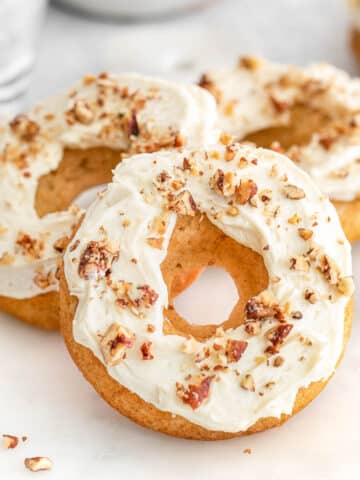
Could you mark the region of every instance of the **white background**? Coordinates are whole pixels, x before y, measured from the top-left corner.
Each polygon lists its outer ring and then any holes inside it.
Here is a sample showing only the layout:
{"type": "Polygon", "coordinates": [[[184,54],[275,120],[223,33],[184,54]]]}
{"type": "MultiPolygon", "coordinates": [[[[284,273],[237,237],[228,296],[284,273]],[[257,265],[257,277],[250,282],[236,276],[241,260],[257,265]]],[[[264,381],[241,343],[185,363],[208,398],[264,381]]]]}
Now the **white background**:
{"type": "MultiPolygon", "coordinates": [[[[286,480],[331,480],[360,478],[360,329],[356,307],[352,336],[344,360],[327,389],[305,410],[281,428],[254,436],[214,443],[186,441],[167,437],[138,427],[109,408],[85,381],[69,358],[60,335],[36,330],[0,313],[0,433],[28,435],[29,440],[13,451],[0,450],[0,480],[20,480],[31,478],[32,473],[24,470],[23,461],[24,456],[47,455],[54,460],[54,470],[40,473],[39,478],[60,480],[141,479],[188,479],[207,480],[223,478],[286,480]],[[250,456],[243,453],[244,448],[252,448],[250,456]]],[[[276,60],[301,63],[317,60],[327,60],[355,74],[358,70],[348,46],[348,23],[343,2],[338,0],[234,0],[219,2],[205,11],[164,22],[129,25],[86,19],[52,7],[49,13],[40,40],[38,61],[26,100],[27,105],[65,88],[84,74],[106,70],[118,71],[133,70],[193,80],[203,68],[234,62],[239,53],[259,53],[276,60]]],[[[188,308],[193,299],[192,315],[222,311],[222,304],[206,305],[209,291],[215,280],[222,280],[213,272],[207,272],[202,284],[194,286],[194,292],[183,299],[183,309],[188,308]]],[[[360,281],[360,245],[354,247],[355,280],[360,281]]]]}

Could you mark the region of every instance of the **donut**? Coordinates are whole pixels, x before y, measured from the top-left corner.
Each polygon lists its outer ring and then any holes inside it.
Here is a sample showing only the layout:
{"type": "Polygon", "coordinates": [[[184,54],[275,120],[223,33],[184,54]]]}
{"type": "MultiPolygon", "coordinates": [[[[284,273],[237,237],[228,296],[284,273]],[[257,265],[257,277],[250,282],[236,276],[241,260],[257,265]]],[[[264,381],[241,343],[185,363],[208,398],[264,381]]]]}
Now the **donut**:
{"type": "Polygon", "coordinates": [[[350,35],[350,41],[352,49],[357,59],[360,60],[360,4],[359,0],[346,0],[349,8],[351,28],[350,35]]]}
{"type": "Polygon", "coordinates": [[[60,276],[61,329],[71,356],[85,377],[112,407],[143,426],[175,436],[194,439],[215,440],[264,430],[279,425],[310,402],[321,390],[333,374],[342,354],[351,327],[353,286],[350,247],[333,206],[304,171],[278,152],[230,142],[222,135],[222,142],[206,147],[137,155],[124,161],[115,169],[113,179],[102,196],[91,205],[66,249],[60,276]],[[190,325],[173,307],[172,283],[179,266],[202,269],[212,264],[226,269],[233,278],[239,293],[239,300],[228,319],[222,325],[190,325]],[[125,229],[121,221],[124,217],[128,221],[125,229]]]}
{"type": "MultiPolygon", "coordinates": [[[[77,195],[88,188],[111,180],[111,171],[124,156],[141,152],[151,152],[163,148],[177,148],[183,145],[194,146],[212,140],[217,108],[212,96],[195,86],[189,86],[134,74],[111,75],[104,73],[97,76],[86,76],[78,85],[32,109],[28,115],[19,115],[0,127],[0,308],[31,324],[52,329],[59,326],[58,263],[67,241],[84,212],[71,204],[77,195]]],[[[198,272],[179,272],[178,284],[173,286],[178,292],[196,277],[198,272]]]]}
{"type": "Polygon", "coordinates": [[[256,57],[242,57],[235,68],[222,71],[205,73],[198,83],[213,94],[217,101],[220,128],[237,139],[255,142],[259,146],[274,148],[284,153],[310,174],[323,192],[330,197],[337,209],[345,232],[350,242],[360,238],[360,116],[360,80],[350,78],[346,73],[326,64],[316,64],[303,68],[291,65],[276,64],[256,57]]]}

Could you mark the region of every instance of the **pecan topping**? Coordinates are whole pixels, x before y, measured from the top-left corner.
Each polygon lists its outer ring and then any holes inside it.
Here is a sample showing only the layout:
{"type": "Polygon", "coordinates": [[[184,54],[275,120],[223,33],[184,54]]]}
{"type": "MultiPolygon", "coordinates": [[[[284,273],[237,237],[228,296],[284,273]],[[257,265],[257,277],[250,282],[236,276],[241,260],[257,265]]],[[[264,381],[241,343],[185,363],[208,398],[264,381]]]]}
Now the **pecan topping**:
{"type": "Polygon", "coordinates": [[[228,362],[236,362],[240,360],[248,345],[248,342],[239,340],[234,340],[231,339],[227,340],[225,352],[228,362]]]}
{"type": "Polygon", "coordinates": [[[139,136],[140,132],[138,124],[135,110],[133,110],[131,114],[131,117],[129,123],[129,132],[131,136],[139,136]]]}
{"type": "Polygon", "coordinates": [[[130,290],[128,295],[132,302],[135,307],[140,308],[148,308],[154,305],[159,297],[158,293],[154,290],[148,285],[143,285],[137,287],[135,291],[130,290]]]}
{"type": "Polygon", "coordinates": [[[134,344],[135,340],[135,335],[128,328],[124,327],[117,323],[113,323],[107,330],[102,338],[100,342],[100,348],[103,355],[105,361],[107,365],[112,366],[119,364],[126,357],[126,353],[127,349],[132,348],[134,344]]]}
{"type": "Polygon", "coordinates": [[[183,215],[195,216],[196,210],[197,212],[197,207],[195,202],[192,196],[188,190],[184,190],[172,199],[170,200],[169,205],[169,209],[174,212],[178,214],[183,215]]]}
{"type": "Polygon", "coordinates": [[[245,328],[246,333],[252,336],[255,336],[259,334],[261,330],[261,321],[259,320],[253,320],[245,323],[244,330],[245,328]]]}
{"type": "Polygon", "coordinates": [[[4,434],[2,435],[3,439],[3,444],[6,449],[12,449],[16,448],[19,442],[19,441],[18,437],[11,435],[7,434],[4,434]]]}
{"type": "Polygon", "coordinates": [[[250,180],[241,180],[239,185],[236,188],[236,203],[241,205],[245,204],[253,198],[256,194],[258,189],[256,184],[253,180],[249,179],[250,180]]]}
{"type": "Polygon", "coordinates": [[[67,236],[65,236],[56,240],[53,245],[54,250],[55,250],[60,253],[63,253],[68,243],[69,239],[67,236]]]}
{"type": "Polygon", "coordinates": [[[309,271],[310,267],[310,263],[308,259],[302,255],[301,256],[297,256],[293,257],[290,258],[290,269],[293,270],[306,272],[309,271]]]}
{"type": "Polygon", "coordinates": [[[143,360],[151,360],[155,357],[154,356],[152,352],[152,342],[144,342],[141,346],[140,348],[143,360]]]}
{"type": "Polygon", "coordinates": [[[331,285],[336,285],[338,282],[338,278],[339,272],[336,264],[335,263],[328,255],[325,254],[320,257],[319,262],[318,270],[323,274],[325,278],[330,284],[331,285]]]}
{"type": "Polygon", "coordinates": [[[52,461],[48,458],[47,457],[43,457],[37,456],[39,457],[25,458],[24,462],[25,466],[25,467],[31,471],[35,472],[45,470],[49,470],[51,469],[53,465],[52,461]]]}
{"type": "Polygon", "coordinates": [[[283,323],[276,326],[272,328],[265,333],[265,338],[270,341],[272,345],[267,348],[265,352],[272,354],[278,353],[282,344],[293,328],[292,324],[283,323]]]}
{"type": "Polygon", "coordinates": [[[303,238],[305,241],[310,239],[313,235],[313,231],[309,229],[301,228],[300,229],[299,227],[298,232],[301,238],[303,238]]]}
{"type": "Polygon", "coordinates": [[[314,304],[315,304],[318,299],[318,296],[316,292],[308,289],[306,289],[304,295],[304,297],[309,303],[314,304]]]}
{"type": "Polygon", "coordinates": [[[250,56],[239,57],[238,65],[240,68],[244,68],[248,70],[253,71],[257,70],[260,66],[261,65],[261,61],[259,58],[250,56]]]}
{"type": "Polygon", "coordinates": [[[277,113],[281,113],[279,114],[286,112],[290,107],[291,106],[288,101],[277,99],[274,95],[270,95],[270,97],[269,97],[272,104],[277,113]]]}
{"type": "Polygon", "coordinates": [[[23,140],[29,142],[33,140],[40,132],[40,128],[38,124],[23,114],[19,114],[9,124],[12,131],[17,135],[23,140]]]}
{"type": "Polygon", "coordinates": [[[286,197],[293,200],[298,200],[304,198],[305,198],[305,193],[303,189],[294,185],[288,184],[283,187],[283,190],[286,197]]]}
{"type": "Polygon", "coordinates": [[[0,265],[11,265],[15,260],[15,256],[7,252],[5,252],[1,255],[0,256],[0,265]]]}
{"type": "Polygon", "coordinates": [[[214,81],[212,81],[208,75],[204,74],[200,77],[200,79],[198,85],[203,88],[209,91],[215,98],[218,104],[220,101],[222,96],[221,92],[215,85],[214,81]]]}
{"type": "Polygon", "coordinates": [[[245,308],[245,313],[246,317],[245,322],[248,323],[248,320],[262,320],[266,318],[273,318],[283,322],[284,318],[284,314],[279,304],[275,300],[272,295],[267,295],[266,291],[261,294],[255,297],[251,297],[248,301],[245,308]]]}
{"type": "Polygon", "coordinates": [[[16,244],[20,249],[22,254],[31,257],[35,259],[41,259],[45,246],[43,240],[36,239],[25,233],[19,230],[16,240],[16,244]]]}
{"type": "Polygon", "coordinates": [[[94,114],[89,104],[84,100],[77,100],[74,104],[73,110],[73,114],[76,120],[81,123],[87,125],[92,123],[94,119],[94,114]]]}
{"type": "Polygon", "coordinates": [[[211,383],[215,376],[209,376],[204,378],[197,384],[189,384],[187,388],[183,385],[179,383],[176,384],[176,393],[179,398],[186,404],[187,404],[194,410],[200,407],[204,400],[209,396],[211,383]]]}
{"type": "Polygon", "coordinates": [[[111,264],[119,258],[119,250],[107,242],[90,241],[87,245],[80,258],[78,270],[79,276],[86,280],[93,279],[97,280],[111,274],[111,264]]]}
{"type": "Polygon", "coordinates": [[[281,366],[282,364],[283,366],[284,361],[285,361],[283,357],[281,356],[277,356],[275,358],[274,357],[273,366],[277,368],[281,366]]]}
{"type": "Polygon", "coordinates": [[[45,289],[52,285],[56,284],[55,274],[51,271],[48,272],[38,271],[35,275],[33,279],[34,283],[41,289],[45,289]]]}
{"type": "Polygon", "coordinates": [[[235,194],[236,187],[234,179],[234,174],[231,172],[224,173],[222,169],[218,169],[215,173],[210,179],[210,186],[214,191],[220,195],[227,197],[231,196],[235,194]]]}
{"type": "Polygon", "coordinates": [[[255,384],[253,376],[250,374],[246,374],[241,380],[240,384],[242,388],[246,390],[251,392],[255,392],[255,384]]]}

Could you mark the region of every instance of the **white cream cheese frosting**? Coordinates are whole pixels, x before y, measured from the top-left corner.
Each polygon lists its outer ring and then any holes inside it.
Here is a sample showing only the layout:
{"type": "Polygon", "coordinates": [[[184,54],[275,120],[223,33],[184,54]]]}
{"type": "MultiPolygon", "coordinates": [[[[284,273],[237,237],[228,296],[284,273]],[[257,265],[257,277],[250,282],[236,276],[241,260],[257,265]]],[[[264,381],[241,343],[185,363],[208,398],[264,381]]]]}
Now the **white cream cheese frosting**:
{"type": "Polygon", "coordinates": [[[20,115],[0,128],[0,295],[16,298],[28,298],[38,294],[59,289],[56,275],[61,239],[69,235],[72,227],[80,219],[81,212],[75,208],[39,217],[35,209],[35,197],[40,177],[57,169],[62,159],[65,147],[81,149],[103,146],[129,154],[134,152],[153,151],[163,148],[172,148],[184,145],[194,146],[213,141],[216,110],[213,98],[197,86],[185,85],[133,74],[111,75],[85,76],[83,81],[65,93],[57,96],[37,106],[26,115],[20,115]]]}
{"type": "MultiPolygon", "coordinates": [[[[356,199],[360,193],[360,166],[359,162],[360,146],[360,120],[358,115],[360,111],[360,80],[349,77],[346,73],[327,64],[315,64],[304,68],[291,65],[273,63],[254,57],[243,57],[235,68],[222,71],[209,72],[202,76],[200,84],[214,95],[217,101],[219,118],[218,125],[220,129],[241,140],[247,135],[267,128],[288,125],[291,119],[290,113],[293,106],[302,105],[321,112],[334,122],[330,129],[319,132],[314,132],[308,144],[297,146],[295,158],[301,168],[307,171],[324,193],[334,200],[349,201],[356,199]]],[[[291,150],[289,154],[293,157],[291,150]]]]}
{"type": "Polygon", "coordinates": [[[342,351],[345,310],[352,292],[351,251],[333,206],[321,193],[309,176],[284,156],[272,151],[241,144],[220,144],[200,150],[163,151],[153,154],[141,154],[125,160],[115,169],[113,180],[102,195],[91,205],[64,256],[65,275],[70,293],[78,298],[78,304],[73,322],[73,334],[76,341],[90,349],[105,366],[111,377],[162,411],[169,411],[207,429],[229,432],[244,431],[261,418],[291,413],[298,389],[332,376],[342,351]],[[173,334],[163,334],[164,310],[168,304],[168,293],[160,267],[167,254],[169,242],[178,214],[203,214],[228,236],[262,255],[270,279],[267,290],[249,300],[244,313],[244,323],[236,328],[217,332],[215,336],[203,342],[173,334]],[[166,227],[159,233],[154,226],[159,218],[165,218],[166,227]],[[159,242],[147,241],[155,236],[159,242]]]}

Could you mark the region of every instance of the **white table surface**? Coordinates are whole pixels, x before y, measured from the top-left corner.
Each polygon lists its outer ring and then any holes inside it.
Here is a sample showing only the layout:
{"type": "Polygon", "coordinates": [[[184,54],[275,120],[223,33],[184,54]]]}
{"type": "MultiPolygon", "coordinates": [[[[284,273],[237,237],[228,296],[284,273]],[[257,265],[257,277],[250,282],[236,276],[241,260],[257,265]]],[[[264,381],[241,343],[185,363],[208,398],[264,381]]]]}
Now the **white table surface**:
{"type": "MultiPolygon", "coordinates": [[[[23,459],[27,456],[46,455],[54,460],[53,471],[39,473],[39,478],[60,480],[141,479],[189,479],[206,480],[224,478],[290,480],[354,480],[360,478],[360,330],[357,304],[352,335],[344,360],[330,385],[308,408],[279,429],[249,437],[214,443],[184,441],[151,432],[135,425],[109,408],[82,377],[68,356],[60,335],[34,329],[0,313],[1,334],[0,339],[0,432],[28,436],[29,440],[12,451],[0,450],[0,480],[24,480],[35,474],[24,470],[23,459]],[[252,448],[250,456],[243,453],[244,448],[252,448]]],[[[348,27],[345,9],[342,0],[234,0],[220,2],[205,11],[173,20],[132,26],[82,18],[54,8],[49,11],[40,42],[38,61],[25,105],[29,105],[68,86],[86,73],[107,70],[118,71],[133,70],[191,80],[204,68],[233,62],[239,53],[259,53],[276,60],[303,63],[325,59],[354,73],[358,70],[348,47],[348,27]]],[[[222,304],[207,306],[204,292],[223,277],[211,270],[205,274],[202,284],[195,285],[179,307],[193,316],[215,311],[221,321],[222,304]],[[188,306],[195,297],[198,305],[188,306]]],[[[355,281],[360,282],[360,245],[355,245],[354,252],[355,281]]]]}

